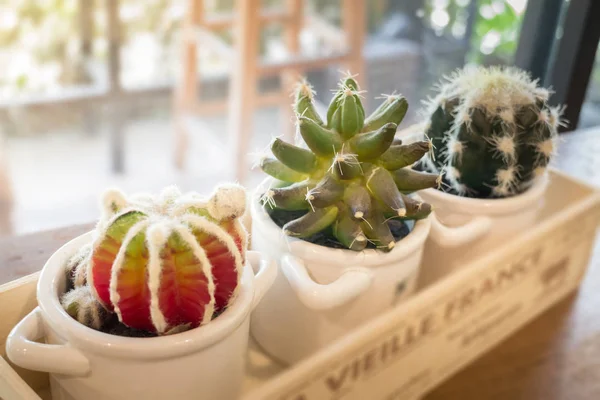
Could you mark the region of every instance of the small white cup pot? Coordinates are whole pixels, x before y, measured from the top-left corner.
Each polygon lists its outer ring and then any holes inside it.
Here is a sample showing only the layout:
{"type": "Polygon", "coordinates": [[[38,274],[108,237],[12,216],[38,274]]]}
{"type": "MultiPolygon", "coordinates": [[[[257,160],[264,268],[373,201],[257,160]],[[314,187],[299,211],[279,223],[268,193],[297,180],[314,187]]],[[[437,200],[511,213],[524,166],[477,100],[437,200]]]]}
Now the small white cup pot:
{"type": "MultiPolygon", "coordinates": [[[[500,245],[515,234],[525,231],[534,224],[543,204],[544,196],[549,180],[548,175],[544,174],[536,180],[530,188],[521,194],[506,198],[492,198],[488,199],[468,198],[446,193],[433,188],[419,191],[419,196],[434,207],[434,212],[430,214],[431,231],[426,244],[419,280],[419,287],[428,286],[500,245]]],[[[406,143],[423,140],[424,124],[420,122],[401,131],[397,135],[406,143]]]]}
{"type": "Polygon", "coordinates": [[[91,329],[71,318],[62,308],[59,298],[66,286],[65,261],[83,245],[92,239],[89,232],[62,246],[48,261],[41,272],[37,289],[38,307],[15,326],[7,340],[6,348],[9,359],[17,365],[28,369],[49,372],[53,400],[208,399],[237,399],[241,390],[247,348],[250,312],[258,303],[275,278],[277,267],[255,252],[248,252],[243,274],[239,296],[228,309],[208,324],[188,331],[167,336],[147,338],[134,338],[112,335],[91,329]],[[46,343],[35,341],[45,337],[46,343]],[[258,270],[255,277],[252,266],[258,270]]]}
{"type": "Polygon", "coordinates": [[[419,192],[420,196],[434,207],[434,212],[430,215],[431,231],[425,247],[425,253],[418,286],[424,287],[451,273],[500,245],[516,234],[526,231],[534,224],[543,204],[544,195],[549,179],[546,174],[536,180],[527,191],[509,198],[482,199],[461,197],[434,189],[427,189],[419,192]]]}
{"type": "Polygon", "coordinates": [[[428,219],[417,221],[409,234],[399,242],[391,252],[385,253],[370,249],[359,252],[343,249],[333,249],[285,236],[281,228],[274,223],[258,200],[271,180],[267,180],[257,189],[251,201],[252,225],[252,248],[278,261],[280,269],[275,281],[253,313],[251,320],[251,335],[263,350],[281,363],[292,364],[312,354],[371,318],[389,309],[408,297],[415,289],[425,241],[431,227],[428,219]]]}

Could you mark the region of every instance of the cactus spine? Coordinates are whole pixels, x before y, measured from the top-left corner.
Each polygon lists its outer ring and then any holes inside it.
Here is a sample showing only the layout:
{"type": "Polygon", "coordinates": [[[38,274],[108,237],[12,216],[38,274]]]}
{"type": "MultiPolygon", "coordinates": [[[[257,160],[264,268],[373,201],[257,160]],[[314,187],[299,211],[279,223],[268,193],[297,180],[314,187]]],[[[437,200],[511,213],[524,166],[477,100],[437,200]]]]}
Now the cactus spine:
{"type": "Polygon", "coordinates": [[[439,175],[412,171],[409,166],[431,150],[430,143],[426,141],[404,146],[394,136],[398,125],[403,119],[408,107],[406,99],[398,95],[389,95],[370,116],[366,116],[361,99],[362,93],[352,76],[342,78],[328,109],[326,118],[321,118],[315,109],[313,98],[314,92],[308,83],[302,82],[297,86],[294,107],[298,122],[298,130],[307,148],[284,142],[278,138],[271,143],[272,157],[264,157],[260,163],[262,170],[281,182],[266,191],[262,198],[263,204],[268,207],[291,211],[306,210],[306,214],[287,223],[282,229],[289,236],[305,238],[329,228],[340,243],[352,250],[360,251],[366,247],[369,240],[378,248],[388,252],[396,244],[388,223],[389,219],[425,219],[431,210],[430,206],[418,201],[419,207],[407,206],[408,193],[414,190],[437,186],[439,175]],[[384,213],[392,214],[386,220],[384,213]]]}
{"type": "Polygon", "coordinates": [[[445,182],[458,194],[476,197],[506,197],[521,193],[531,186],[535,178],[543,174],[554,152],[558,128],[562,123],[560,119],[561,109],[548,106],[549,92],[532,80],[528,74],[515,68],[478,67],[460,70],[448,77],[447,82],[439,84],[439,94],[429,101],[426,135],[432,140],[434,151],[425,157],[424,164],[430,172],[443,173],[445,182]]]}
{"type": "Polygon", "coordinates": [[[209,322],[215,314],[225,309],[236,298],[245,257],[247,235],[239,220],[245,209],[245,192],[240,186],[220,186],[210,198],[204,199],[195,194],[182,195],[176,188],[167,188],[158,196],[138,196],[126,197],[123,193],[113,190],[106,193],[103,200],[103,215],[97,227],[96,236],[89,252],[79,256],[80,263],[72,262],[67,267],[72,273],[75,288],[63,297],[62,302],[67,312],[79,321],[97,329],[101,326],[97,317],[99,308],[108,313],[115,312],[120,322],[129,327],[162,334],[178,331],[180,327],[195,327],[209,322]],[[82,277],[83,267],[85,272],[85,281],[82,277]]]}

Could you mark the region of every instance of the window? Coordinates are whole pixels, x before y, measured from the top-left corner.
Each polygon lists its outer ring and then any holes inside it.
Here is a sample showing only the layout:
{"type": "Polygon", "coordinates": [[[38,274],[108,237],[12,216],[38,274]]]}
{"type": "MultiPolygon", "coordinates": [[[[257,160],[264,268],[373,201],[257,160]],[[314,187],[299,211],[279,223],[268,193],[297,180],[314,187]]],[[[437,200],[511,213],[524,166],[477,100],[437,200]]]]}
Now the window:
{"type": "Polygon", "coordinates": [[[596,126],[600,126],[600,52],[597,52],[596,59],[590,80],[585,99],[581,112],[578,126],[581,128],[596,126]]]}
{"type": "MultiPolygon", "coordinates": [[[[188,0],[6,0],[0,7],[0,202],[9,206],[0,205],[0,234],[17,233],[94,220],[98,194],[104,187],[118,185],[126,191],[153,190],[174,182],[186,190],[206,191],[218,181],[232,177],[224,160],[231,152],[226,143],[227,121],[225,112],[211,112],[193,134],[189,144],[190,162],[182,172],[174,166],[173,91],[182,74],[182,27],[188,12],[188,0]]],[[[578,112],[585,92],[585,66],[590,45],[596,48],[598,41],[592,22],[600,20],[600,2],[587,0],[374,0],[365,2],[366,35],[364,44],[365,78],[370,98],[395,90],[407,96],[410,106],[405,125],[418,121],[419,102],[431,94],[431,87],[444,75],[468,63],[515,65],[528,69],[557,91],[556,101],[569,101],[570,109],[578,112]]],[[[223,98],[227,95],[230,62],[200,45],[197,73],[202,97],[223,98]]],[[[290,121],[278,111],[281,99],[257,112],[249,152],[265,146],[273,135],[279,134],[290,121]]],[[[282,22],[272,13],[260,36],[259,52],[267,60],[280,60],[286,54],[282,22]]],[[[306,0],[303,4],[304,15],[314,15],[338,27],[343,27],[343,0],[306,0]]],[[[334,63],[306,71],[322,102],[327,104],[342,67],[334,63]]],[[[581,115],[581,127],[600,124],[595,112],[600,105],[600,68],[596,62],[581,115]]],[[[301,30],[298,43],[303,54],[316,55],[334,51],[336,41],[322,41],[312,25],[301,30]]],[[[234,9],[235,0],[204,0],[203,14],[225,22],[234,9]]],[[[261,79],[261,88],[268,90],[281,84],[279,75],[261,79]]],[[[282,7],[283,0],[262,1],[262,7],[272,11],[282,7]]],[[[217,36],[225,43],[233,42],[230,29],[220,29],[217,36]]],[[[251,186],[261,175],[255,175],[248,182],[251,186]]]]}
{"type": "Polygon", "coordinates": [[[387,2],[385,10],[378,13],[371,11],[370,26],[371,38],[366,50],[368,69],[373,76],[369,78],[369,90],[378,93],[391,83],[410,100],[411,111],[407,117],[409,121],[416,121],[420,100],[431,94],[431,87],[445,75],[468,63],[488,65],[512,65],[517,47],[521,25],[528,0],[412,0],[400,2],[387,2]],[[388,67],[382,79],[379,70],[388,67]]]}

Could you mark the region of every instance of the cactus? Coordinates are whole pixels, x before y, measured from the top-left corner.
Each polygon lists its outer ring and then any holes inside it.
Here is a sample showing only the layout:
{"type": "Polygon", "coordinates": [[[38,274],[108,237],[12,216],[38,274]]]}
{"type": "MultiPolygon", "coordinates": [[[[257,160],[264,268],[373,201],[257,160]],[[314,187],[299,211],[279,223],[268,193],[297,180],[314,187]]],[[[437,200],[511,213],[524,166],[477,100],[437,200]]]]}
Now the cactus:
{"type": "Polygon", "coordinates": [[[277,138],[272,141],[270,148],[274,157],[263,157],[259,164],[262,170],[280,182],[265,191],[261,199],[264,206],[289,211],[307,211],[301,216],[285,224],[282,229],[288,236],[305,238],[328,229],[341,244],[352,250],[362,251],[369,242],[386,252],[396,245],[388,223],[389,218],[404,220],[426,218],[432,207],[420,202],[412,208],[414,201],[407,193],[435,186],[439,183],[439,175],[414,171],[409,167],[432,149],[427,141],[404,145],[394,137],[397,127],[403,119],[408,107],[406,99],[399,95],[389,95],[371,115],[366,117],[361,98],[362,93],[353,77],[347,76],[342,79],[323,120],[316,110],[313,100],[314,93],[308,82],[302,81],[296,88],[294,109],[297,116],[298,130],[305,145],[294,145],[277,138]]]}
{"type": "Polygon", "coordinates": [[[245,211],[245,192],[240,186],[220,186],[209,199],[204,199],[195,194],[182,195],[176,188],[167,188],[158,196],[141,195],[128,197],[116,190],[107,191],[103,200],[103,214],[97,226],[95,239],[87,256],[84,250],[66,268],[75,271],[75,288],[64,296],[63,305],[69,314],[81,322],[98,329],[99,325],[94,317],[98,304],[109,313],[115,313],[121,323],[131,328],[162,334],[168,334],[205,324],[234,301],[238,291],[247,242],[247,235],[239,219],[245,211]],[[87,285],[78,285],[82,268],[85,268],[87,285]]]}
{"type": "Polygon", "coordinates": [[[65,293],[61,299],[61,303],[63,307],[69,315],[83,324],[97,330],[101,329],[107,321],[109,315],[107,311],[94,296],[89,286],[85,285],[83,286],[76,287],[66,293],[65,293]]]}
{"type": "Polygon", "coordinates": [[[521,193],[531,186],[535,178],[543,174],[554,152],[558,126],[562,125],[560,108],[548,106],[549,91],[541,87],[526,73],[515,68],[477,67],[457,71],[440,84],[438,95],[428,102],[427,112],[429,120],[425,133],[432,140],[434,151],[426,156],[422,163],[429,172],[443,173],[445,181],[455,193],[472,197],[507,197],[521,193]]]}
{"type": "Polygon", "coordinates": [[[69,284],[67,290],[74,288],[79,288],[85,286],[87,283],[87,267],[91,253],[91,244],[87,244],[79,249],[77,253],[68,260],[65,269],[67,276],[67,281],[69,284]]]}

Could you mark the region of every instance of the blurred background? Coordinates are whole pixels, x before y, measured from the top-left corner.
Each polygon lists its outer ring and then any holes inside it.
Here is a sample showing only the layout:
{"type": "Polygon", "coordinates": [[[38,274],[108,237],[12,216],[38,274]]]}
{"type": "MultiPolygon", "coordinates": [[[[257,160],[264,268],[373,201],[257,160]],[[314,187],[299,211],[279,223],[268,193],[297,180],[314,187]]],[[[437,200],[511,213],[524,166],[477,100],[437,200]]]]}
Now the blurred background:
{"type": "Polygon", "coordinates": [[[289,111],[291,81],[306,75],[317,91],[317,100],[327,105],[341,71],[359,72],[361,84],[368,90],[368,108],[374,107],[372,98],[395,91],[407,96],[411,109],[402,127],[418,121],[419,102],[431,94],[431,86],[445,74],[468,63],[490,65],[518,65],[556,89],[555,103],[569,103],[570,129],[600,125],[600,67],[593,58],[599,41],[588,36],[585,12],[592,0],[262,0],[2,0],[0,7],[0,235],[17,234],[95,220],[98,196],[106,186],[118,186],[127,191],[154,191],[168,184],[177,184],[184,190],[208,191],[220,180],[237,179],[252,187],[262,178],[259,172],[249,172],[254,159],[275,135],[289,135],[294,122],[289,111]]]}

